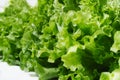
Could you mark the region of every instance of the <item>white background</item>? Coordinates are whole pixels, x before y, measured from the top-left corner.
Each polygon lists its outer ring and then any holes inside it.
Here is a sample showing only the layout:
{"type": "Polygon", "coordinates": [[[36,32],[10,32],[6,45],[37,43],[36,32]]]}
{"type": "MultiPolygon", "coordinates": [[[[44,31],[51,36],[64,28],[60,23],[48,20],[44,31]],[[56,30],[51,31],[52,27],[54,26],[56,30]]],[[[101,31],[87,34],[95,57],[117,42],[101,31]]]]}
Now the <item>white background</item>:
{"type": "Polygon", "coordinates": [[[38,78],[34,72],[26,72],[21,70],[19,66],[11,66],[6,63],[7,62],[1,62],[0,60],[0,80],[38,80],[38,78]]]}
{"type": "MultiPolygon", "coordinates": [[[[4,12],[4,9],[9,6],[9,1],[11,0],[0,0],[0,12],[4,12]]],[[[34,7],[37,6],[37,0],[26,0],[28,3],[30,7],[34,7]]]]}

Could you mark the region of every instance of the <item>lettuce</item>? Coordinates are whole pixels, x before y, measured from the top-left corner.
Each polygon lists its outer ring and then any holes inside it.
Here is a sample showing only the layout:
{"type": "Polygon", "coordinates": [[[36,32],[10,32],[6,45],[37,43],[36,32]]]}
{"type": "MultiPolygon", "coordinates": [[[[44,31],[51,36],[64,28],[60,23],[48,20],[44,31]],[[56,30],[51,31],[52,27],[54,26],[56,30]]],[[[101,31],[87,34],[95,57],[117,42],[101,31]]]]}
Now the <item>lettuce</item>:
{"type": "Polygon", "coordinates": [[[107,72],[103,72],[101,75],[100,80],[119,80],[120,79],[119,75],[120,77],[120,73],[119,69],[115,69],[112,73],[107,72]]]}
{"type": "Polygon", "coordinates": [[[41,80],[69,80],[119,80],[120,70],[119,72],[120,64],[120,58],[119,54],[120,46],[120,1],[118,0],[61,0],[38,0],[37,4],[31,7],[27,0],[10,0],[10,5],[6,8],[4,12],[0,13],[0,59],[7,62],[12,65],[19,65],[22,70],[30,71],[34,71],[38,76],[41,80]]]}
{"type": "Polygon", "coordinates": [[[119,40],[120,36],[119,33],[120,35],[120,31],[117,31],[114,35],[114,42],[111,48],[111,52],[112,51],[116,53],[118,52],[119,49],[120,51],[120,44],[119,40]]]}

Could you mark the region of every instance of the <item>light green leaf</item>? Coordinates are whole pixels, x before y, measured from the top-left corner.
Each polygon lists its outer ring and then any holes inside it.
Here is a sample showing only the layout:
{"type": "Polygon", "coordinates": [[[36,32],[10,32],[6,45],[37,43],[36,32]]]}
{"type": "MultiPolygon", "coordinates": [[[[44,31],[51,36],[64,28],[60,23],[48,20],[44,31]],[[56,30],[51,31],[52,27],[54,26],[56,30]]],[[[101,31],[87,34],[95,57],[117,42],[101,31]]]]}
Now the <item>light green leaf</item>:
{"type": "Polygon", "coordinates": [[[116,31],[118,32],[115,32],[114,37],[114,42],[110,50],[116,53],[118,52],[119,49],[120,51],[120,31],[116,31]]]}

